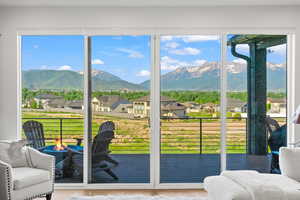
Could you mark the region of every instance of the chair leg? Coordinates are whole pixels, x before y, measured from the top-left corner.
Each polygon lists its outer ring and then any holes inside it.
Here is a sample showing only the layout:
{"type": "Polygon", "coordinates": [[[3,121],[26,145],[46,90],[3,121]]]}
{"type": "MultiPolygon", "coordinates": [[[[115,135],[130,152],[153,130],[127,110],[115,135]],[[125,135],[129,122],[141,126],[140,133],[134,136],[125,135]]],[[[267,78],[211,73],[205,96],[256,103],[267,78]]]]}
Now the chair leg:
{"type": "Polygon", "coordinates": [[[108,156],[105,156],[104,160],[106,160],[108,162],[112,163],[116,165],[119,165],[119,163],[111,158],[111,157],[107,155],[108,156]]]}
{"type": "Polygon", "coordinates": [[[52,196],[52,194],[47,194],[46,196],[46,200],[51,200],[52,196]]]}
{"type": "Polygon", "coordinates": [[[114,178],[116,180],[118,180],[118,177],[110,170],[112,169],[108,169],[104,170],[104,171],[114,178]]]}

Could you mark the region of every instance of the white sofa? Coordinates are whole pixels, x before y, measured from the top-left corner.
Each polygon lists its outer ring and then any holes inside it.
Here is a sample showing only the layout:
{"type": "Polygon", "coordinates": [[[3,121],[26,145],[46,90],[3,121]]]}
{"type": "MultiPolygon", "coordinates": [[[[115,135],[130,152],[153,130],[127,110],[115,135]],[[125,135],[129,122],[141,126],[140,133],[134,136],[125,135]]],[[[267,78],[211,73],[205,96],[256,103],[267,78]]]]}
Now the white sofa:
{"type": "Polygon", "coordinates": [[[16,167],[14,168],[9,164],[0,159],[0,200],[28,200],[33,199],[39,197],[45,196],[47,200],[50,200],[53,191],[54,185],[54,177],[55,158],[49,155],[41,153],[33,148],[27,147],[23,147],[26,149],[26,153],[30,158],[30,165],[22,167],[16,167]]]}
{"type": "MultiPolygon", "coordinates": [[[[280,151],[279,161],[282,173],[281,175],[275,174],[258,174],[252,177],[250,175],[248,179],[244,179],[240,182],[235,179],[231,179],[226,176],[226,173],[250,173],[245,171],[235,172],[229,171],[222,173],[218,176],[212,176],[205,178],[204,183],[204,189],[208,192],[209,200],[248,200],[265,199],[260,197],[256,198],[255,195],[256,193],[249,190],[249,187],[246,186],[248,181],[250,186],[252,182],[252,184],[257,186],[256,190],[259,190],[259,187],[263,191],[265,186],[269,193],[271,186],[275,194],[277,192],[274,188],[279,190],[284,194],[285,198],[279,198],[277,199],[292,200],[300,200],[300,148],[292,148],[282,147],[280,151]],[[266,180],[261,182],[260,183],[258,179],[266,180]]],[[[271,198],[265,198],[266,200],[271,198]]],[[[262,194],[263,192],[258,192],[262,194]]]]}

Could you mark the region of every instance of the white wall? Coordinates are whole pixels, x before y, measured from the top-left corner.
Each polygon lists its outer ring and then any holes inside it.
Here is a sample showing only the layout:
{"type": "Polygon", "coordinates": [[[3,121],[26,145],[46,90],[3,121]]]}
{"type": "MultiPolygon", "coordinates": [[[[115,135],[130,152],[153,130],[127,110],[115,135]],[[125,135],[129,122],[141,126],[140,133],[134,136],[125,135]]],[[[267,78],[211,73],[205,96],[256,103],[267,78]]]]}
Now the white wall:
{"type": "MultiPolygon", "coordinates": [[[[0,32],[2,35],[0,39],[0,134],[0,139],[12,139],[16,137],[17,127],[17,70],[17,31],[26,29],[71,28],[100,27],[132,27],[145,28],[148,32],[150,29],[158,32],[163,28],[174,28],[178,27],[183,29],[200,27],[207,28],[252,28],[276,28],[294,28],[296,31],[296,35],[300,35],[300,7],[295,6],[291,7],[282,7],[213,7],[191,8],[53,8],[0,8],[0,32]]],[[[295,91],[300,90],[300,78],[295,83],[295,91]]],[[[300,93],[295,97],[296,105],[300,104],[300,93]]],[[[296,47],[300,46],[300,37],[296,37],[296,47]]],[[[300,64],[300,56],[296,57],[296,66],[300,64]]],[[[296,68],[295,73],[300,75],[300,68],[296,68]]],[[[300,127],[297,127],[299,131],[300,133],[300,127]]]]}

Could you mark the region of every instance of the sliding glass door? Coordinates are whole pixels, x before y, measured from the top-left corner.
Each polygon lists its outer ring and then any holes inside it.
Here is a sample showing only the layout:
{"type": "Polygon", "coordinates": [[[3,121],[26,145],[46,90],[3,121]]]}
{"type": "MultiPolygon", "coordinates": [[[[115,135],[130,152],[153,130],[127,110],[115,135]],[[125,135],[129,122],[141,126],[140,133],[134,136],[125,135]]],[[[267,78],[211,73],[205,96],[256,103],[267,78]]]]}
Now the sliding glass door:
{"type": "Polygon", "coordinates": [[[286,43],[287,39],[286,35],[229,35],[227,39],[228,49],[227,60],[228,58],[227,69],[228,86],[227,95],[227,162],[227,169],[251,169],[266,173],[280,173],[278,159],[279,146],[287,145],[287,129],[286,125],[287,119],[287,90],[286,43]]]}
{"type": "Polygon", "coordinates": [[[83,151],[83,147],[82,143],[84,130],[83,109],[83,93],[84,87],[83,83],[84,47],[83,36],[54,36],[23,36],[21,53],[22,57],[21,69],[22,81],[22,102],[21,106],[22,120],[22,137],[28,141],[28,145],[37,149],[42,152],[55,156],[56,160],[55,179],[57,183],[81,183],[83,179],[82,164],[80,169],[73,161],[72,151],[83,151]]]}
{"type": "Polygon", "coordinates": [[[150,183],[150,112],[151,108],[150,91],[150,73],[151,69],[150,50],[150,36],[95,36],[91,37],[91,60],[92,68],[91,72],[92,86],[92,98],[91,102],[92,112],[92,131],[91,156],[92,160],[91,167],[91,183],[150,183]]]}
{"type": "Polygon", "coordinates": [[[216,175],[220,173],[220,122],[219,118],[220,114],[220,62],[221,44],[219,35],[188,35],[178,36],[170,35],[160,37],[160,51],[161,55],[160,60],[161,79],[160,112],[161,119],[160,146],[160,179],[161,183],[196,183],[203,182],[204,178],[211,175],[216,175]]]}
{"type": "Polygon", "coordinates": [[[280,173],[278,163],[278,147],[287,144],[287,35],[236,35],[232,34],[226,35],[131,35],[71,35],[53,35],[49,36],[23,35],[20,41],[22,97],[22,137],[28,141],[28,145],[56,157],[55,183],[78,183],[108,185],[113,186],[128,184],[134,185],[139,184],[147,185],[152,188],[179,183],[189,185],[201,184],[205,177],[219,174],[222,169],[252,169],[267,173],[280,173]]]}

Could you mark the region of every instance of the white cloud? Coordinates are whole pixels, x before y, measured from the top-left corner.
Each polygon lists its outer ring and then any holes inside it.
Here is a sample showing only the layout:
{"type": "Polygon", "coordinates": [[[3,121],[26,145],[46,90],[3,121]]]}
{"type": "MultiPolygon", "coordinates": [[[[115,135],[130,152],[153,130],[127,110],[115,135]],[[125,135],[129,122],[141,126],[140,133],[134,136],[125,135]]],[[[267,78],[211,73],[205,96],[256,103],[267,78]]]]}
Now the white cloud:
{"type": "Polygon", "coordinates": [[[48,66],[47,65],[43,65],[39,68],[42,70],[44,70],[48,69],[48,66]]]}
{"type": "MultiPolygon", "coordinates": [[[[268,48],[268,49],[270,53],[274,53],[280,55],[285,55],[286,53],[286,44],[281,44],[283,45],[279,45],[268,48]]],[[[247,44],[239,44],[236,46],[237,52],[244,53],[249,53],[249,45],[247,44]]]]}
{"type": "Polygon", "coordinates": [[[196,60],[193,62],[195,66],[196,64],[198,66],[199,65],[200,66],[206,63],[207,61],[203,59],[199,59],[197,60],[196,60]]]}
{"type": "Polygon", "coordinates": [[[181,36],[163,36],[161,37],[161,41],[170,41],[175,39],[179,39],[184,41],[186,43],[194,42],[211,41],[218,40],[220,39],[218,35],[185,35],[181,36]]]}
{"type": "Polygon", "coordinates": [[[139,76],[146,77],[150,76],[150,71],[146,70],[142,70],[136,75],[139,76]]]}
{"type": "Polygon", "coordinates": [[[93,59],[92,62],[92,64],[98,65],[102,65],[105,63],[100,59],[93,59]]]}
{"type": "Polygon", "coordinates": [[[180,44],[176,42],[169,42],[165,44],[165,47],[168,48],[174,49],[178,47],[179,45],[180,47],[180,44]]]}
{"type": "Polygon", "coordinates": [[[164,70],[174,70],[179,67],[183,64],[185,63],[178,61],[180,60],[173,59],[167,56],[163,56],[162,58],[161,56],[161,69],[164,70]]]}
{"type": "Polygon", "coordinates": [[[144,55],[137,51],[131,49],[123,48],[119,48],[116,50],[127,54],[128,54],[128,57],[133,58],[143,58],[144,56],[144,55]]]}
{"type": "Polygon", "coordinates": [[[215,35],[191,35],[187,36],[178,36],[181,37],[184,42],[188,43],[192,42],[196,42],[209,41],[218,40],[220,39],[219,36],[215,35]]]}
{"type": "Polygon", "coordinates": [[[169,53],[179,55],[198,55],[201,51],[198,49],[190,47],[185,47],[187,48],[180,49],[170,50],[169,53]]]}
{"type": "Polygon", "coordinates": [[[72,70],[72,66],[66,65],[62,65],[64,66],[59,66],[58,65],[57,70],[72,70]]]}
{"type": "Polygon", "coordinates": [[[234,59],[232,62],[239,64],[245,64],[248,62],[246,60],[239,58],[238,59],[234,59]]]}
{"type": "Polygon", "coordinates": [[[174,37],[172,36],[162,36],[160,37],[161,41],[168,41],[173,40],[174,37]]]}
{"type": "Polygon", "coordinates": [[[277,54],[282,56],[286,55],[286,44],[281,44],[283,45],[279,45],[268,48],[269,52],[277,54]]]}
{"type": "Polygon", "coordinates": [[[161,59],[161,70],[166,70],[171,71],[176,69],[180,67],[197,66],[201,66],[208,61],[204,60],[198,60],[200,59],[191,62],[187,62],[178,60],[167,56],[163,56],[161,59]]]}
{"type": "Polygon", "coordinates": [[[236,47],[237,52],[242,53],[249,53],[249,45],[247,44],[238,44],[236,47]]]}

